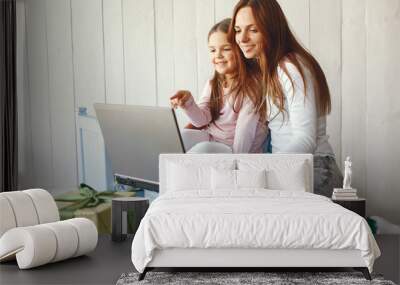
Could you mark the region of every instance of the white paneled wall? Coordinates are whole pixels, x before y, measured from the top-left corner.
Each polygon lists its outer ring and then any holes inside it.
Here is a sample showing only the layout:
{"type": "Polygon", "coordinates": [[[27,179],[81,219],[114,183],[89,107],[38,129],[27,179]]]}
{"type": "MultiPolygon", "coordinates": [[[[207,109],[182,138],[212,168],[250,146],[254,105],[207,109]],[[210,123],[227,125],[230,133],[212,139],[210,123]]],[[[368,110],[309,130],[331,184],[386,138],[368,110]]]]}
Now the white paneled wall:
{"type": "Polygon", "coordinates": [[[157,104],[157,81],[155,51],[154,1],[132,0],[123,0],[123,15],[124,37],[125,75],[126,94],[125,95],[127,104],[148,105],[152,106],[157,104]]]}
{"type": "MultiPolygon", "coordinates": [[[[310,48],[310,0],[278,0],[285,14],[291,28],[294,33],[298,39],[306,48],[310,48]]],[[[331,2],[336,0],[323,1],[326,2],[331,2]]]]}
{"type": "MultiPolygon", "coordinates": [[[[74,187],[81,181],[91,183],[99,189],[106,188],[109,181],[103,140],[94,116],[93,102],[169,106],[168,98],[181,88],[191,90],[196,97],[200,94],[206,81],[212,73],[207,50],[207,32],[215,22],[231,15],[237,0],[19,0],[18,31],[24,32],[26,22],[26,37],[18,37],[21,46],[26,39],[26,59],[23,46],[18,48],[19,62],[19,85],[19,107],[26,111],[20,119],[22,128],[33,130],[24,133],[23,156],[20,161],[31,166],[20,167],[24,183],[33,187],[43,187],[57,191],[74,187]]],[[[328,119],[328,133],[340,166],[345,156],[351,155],[354,162],[354,185],[368,200],[368,213],[382,215],[400,223],[400,194],[396,187],[400,181],[394,170],[399,161],[400,150],[396,143],[400,136],[400,105],[397,86],[399,70],[400,26],[399,0],[279,0],[296,36],[319,61],[326,74],[332,95],[332,112],[328,119]]],[[[181,126],[187,123],[184,115],[178,111],[178,119],[181,126]]]]}
{"type": "Polygon", "coordinates": [[[214,8],[214,0],[196,0],[196,27],[197,49],[197,95],[201,94],[204,88],[206,82],[212,73],[213,74],[212,67],[209,63],[209,55],[207,43],[207,39],[210,28],[214,25],[216,12],[214,8]]]}
{"type": "Polygon", "coordinates": [[[26,1],[26,25],[27,47],[28,83],[30,109],[29,116],[31,132],[26,135],[31,138],[32,145],[32,164],[31,168],[32,174],[32,185],[40,185],[45,188],[49,188],[56,185],[54,179],[53,154],[51,116],[52,111],[49,90],[48,56],[46,12],[46,0],[38,0],[36,1],[26,1]]]}
{"type": "Polygon", "coordinates": [[[173,0],[155,0],[155,19],[156,29],[155,31],[156,35],[155,39],[156,41],[156,58],[157,90],[158,101],[159,106],[169,106],[169,97],[174,91],[175,82],[174,63],[174,44],[172,36],[174,24],[173,15],[174,15],[173,0]]]}
{"type": "MultiPolygon", "coordinates": [[[[87,0],[83,1],[79,0],[59,0],[71,3],[72,35],[73,67],[74,66],[75,107],[86,107],[89,115],[94,115],[93,103],[98,102],[105,103],[105,64],[103,30],[103,19],[102,0],[87,0]]],[[[45,0],[50,3],[53,0],[45,0]]],[[[51,13],[51,11],[46,12],[51,13]]]]}
{"type": "MultiPolygon", "coordinates": [[[[309,48],[320,64],[325,73],[331,93],[332,111],[327,121],[327,133],[331,136],[329,140],[336,155],[340,158],[341,150],[341,113],[342,109],[341,98],[342,97],[341,90],[341,37],[342,7],[341,1],[334,0],[328,1],[314,0],[310,0],[310,22],[309,26],[310,32],[308,37],[310,42],[309,48]]],[[[341,159],[337,162],[341,167],[341,159]]]]}
{"type": "Polygon", "coordinates": [[[28,93],[28,74],[26,56],[27,49],[26,48],[26,30],[25,3],[21,0],[16,1],[17,33],[16,61],[17,69],[17,76],[16,80],[17,88],[18,128],[18,162],[19,184],[20,188],[27,188],[31,185],[33,180],[32,173],[32,146],[30,120],[30,105],[28,93]]]}
{"type": "Polygon", "coordinates": [[[342,36],[342,129],[341,143],[342,149],[342,159],[351,154],[354,165],[359,165],[353,169],[353,176],[356,180],[357,186],[364,195],[367,189],[366,178],[366,130],[367,126],[366,117],[366,102],[367,98],[366,81],[366,69],[367,65],[366,56],[366,27],[365,23],[366,7],[366,0],[348,0],[342,2],[343,7],[342,36]]]}
{"type": "Polygon", "coordinates": [[[46,1],[46,22],[48,73],[48,88],[50,113],[51,137],[52,152],[50,156],[52,160],[53,170],[53,181],[54,185],[74,185],[77,180],[77,159],[75,131],[74,96],[73,71],[71,27],[70,1],[58,0],[53,1],[46,1]]]}
{"type": "Polygon", "coordinates": [[[104,50],[105,82],[106,103],[115,104],[125,104],[125,81],[124,48],[123,41],[124,33],[122,15],[122,2],[113,0],[103,0],[103,18],[104,50]]]}
{"type": "Polygon", "coordinates": [[[232,17],[233,11],[235,6],[238,1],[234,0],[214,0],[214,13],[215,19],[214,17],[215,22],[217,22],[222,20],[225,18],[232,17]]]}
{"type": "Polygon", "coordinates": [[[366,59],[367,63],[366,74],[366,156],[366,173],[367,197],[370,201],[370,211],[376,213],[385,209],[387,217],[400,223],[400,177],[399,173],[400,157],[400,146],[399,142],[400,136],[400,93],[399,89],[400,75],[400,61],[399,57],[400,45],[400,0],[388,0],[380,1],[366,0],[366,20],[368,27],[366,34],[366,59]]]}

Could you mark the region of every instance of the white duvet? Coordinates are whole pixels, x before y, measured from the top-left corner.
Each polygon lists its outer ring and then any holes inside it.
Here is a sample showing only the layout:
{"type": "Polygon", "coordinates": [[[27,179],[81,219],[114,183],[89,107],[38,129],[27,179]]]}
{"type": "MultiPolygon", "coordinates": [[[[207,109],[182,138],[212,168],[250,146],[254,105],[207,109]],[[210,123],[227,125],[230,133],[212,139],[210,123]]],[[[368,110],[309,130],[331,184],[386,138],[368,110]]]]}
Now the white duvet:
{"type": "Polygon", "coordinates": [[[240,191],[212,193],[194,191],[174,192],[164,194],[154,201],[141,222],[132,244],[132,261],[136,269],[141,273],[152,258],[155,249],[176,248],[269,248],[278,249],[282,248],[297,249],[359,249],[366,265],[371,272],[375,259],[380,255],[380,251],[365,219],[322,196],[304,192],[286,191],[276,191],[261,189],[240,190],[240,191]]]}

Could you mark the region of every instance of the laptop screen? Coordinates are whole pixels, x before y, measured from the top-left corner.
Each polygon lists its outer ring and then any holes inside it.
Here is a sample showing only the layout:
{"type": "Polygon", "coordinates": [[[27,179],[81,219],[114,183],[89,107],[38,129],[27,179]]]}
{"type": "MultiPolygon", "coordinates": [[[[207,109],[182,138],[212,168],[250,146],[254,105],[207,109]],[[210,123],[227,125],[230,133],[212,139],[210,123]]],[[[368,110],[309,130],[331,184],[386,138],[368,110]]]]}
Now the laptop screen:
{"type": "Polygon", "coordinates": [[[158,168],[158,158],[160,153],[184,153],[185,151],[177,120],[173,109],[166,107],[137,106],[129,105],[105,104],[96,103],[94,106],[103,136],[107,153],[110,159],[113,174],[118,174],[151,182],[158,183],[159,179],[158,168]]]}

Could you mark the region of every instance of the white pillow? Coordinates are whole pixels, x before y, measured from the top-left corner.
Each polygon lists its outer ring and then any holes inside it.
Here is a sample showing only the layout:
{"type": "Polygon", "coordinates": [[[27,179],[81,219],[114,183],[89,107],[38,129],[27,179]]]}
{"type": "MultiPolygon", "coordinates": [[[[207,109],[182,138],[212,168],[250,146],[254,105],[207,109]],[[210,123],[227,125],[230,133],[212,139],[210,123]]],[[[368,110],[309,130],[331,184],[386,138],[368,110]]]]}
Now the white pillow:
{"type": "Polygon", "coordinates": [[[211,171],[211,189],[214,190],[224,189],[227,190],[235,190],[236,188],[236,170],[228,170],[212,168],[211,171]]]}
{"type": "Polygon", "coordinates": [[[269,157],[241,158],[237,160],[238,170],[245,170],[249,171],[265,169],[267,172],[266,176],[267,184],[267,189],[276,190],[311,191],[313,181],[311,181],[312,173],[309,172],[312,170],[308,161],[301,157],[297,159],[296,155],[283,159],[280,157],[274,157],[273,155],[269,157]]]}
{"type": "Polygon", "coordinates": [[[171,162],[173,161],[168,162],[167,167],[167,191],[174,191],[197,190],[211,190],[211,168],[230,170],[235,168],[235,160],[225,161],[219,161],[213,162],[209,164],[203,163],[194,163],[189,160],[184,160],[171,162]]]}
{"type": "Polygon", "coordinates": [[[306,171],[306,167],[305,163],[303,163],[294,165],[292,168],[279,169],[275,169],[267,170],[267,188],[273,190],[279,190],[302,191],[306,191],[307,187],[306,171]]]}
{"type": "Polygon", "coordinates": [[[243,188],[266,188],[267,184],[267,181],[266,172],[263,168],[263,170],[236,170],[236,177],[237,187],[238,189],[243,188]]]}
{"type": "Polygon", "coordinates": [[[242,188],[266,188],[266,170],[253,170],[255,171],[217,169],[213,168],[211,171],[211,190],[239,190],[242,188]]]}

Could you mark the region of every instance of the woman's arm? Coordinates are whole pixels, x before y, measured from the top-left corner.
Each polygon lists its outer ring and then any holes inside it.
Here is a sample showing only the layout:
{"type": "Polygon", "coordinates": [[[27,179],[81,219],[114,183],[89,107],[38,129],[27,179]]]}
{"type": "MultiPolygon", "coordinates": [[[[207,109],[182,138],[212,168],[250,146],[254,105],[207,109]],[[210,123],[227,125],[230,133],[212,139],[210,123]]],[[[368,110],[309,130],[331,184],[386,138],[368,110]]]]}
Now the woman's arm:
{"type": "Polygon", "coordinates": [[[257,127],[260,117],[259,113],[255,112],[254,106],[250,99],[246,98],[243,103],[242,108],[240,109],[237,121],[233,146],[233,153],[249,153],[252,147],[255,140],[256,133],[257,127]]]}
{"type": "Polygon", "coordinates": [[[293,82],[293,86],[288,76],[283,70],[279,70],[279,75],[280,79],[286,99],[287,109],[288,113],[285,113],[285,120],[290,120],[289,121],[291,130],[291,136],[290,140],[280,148],[280,152],[291,153],[314,153],[316,148],[317,132],[317,113],[314,90],[313,87],[312,82],[307,75],[307,71],[305,70],[305,76],[307,92],[305,94],[305,87],[300,73],[296,67],[292,64],[288,63],[286,67],[290,75],[293,82]]]}

